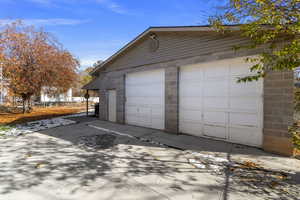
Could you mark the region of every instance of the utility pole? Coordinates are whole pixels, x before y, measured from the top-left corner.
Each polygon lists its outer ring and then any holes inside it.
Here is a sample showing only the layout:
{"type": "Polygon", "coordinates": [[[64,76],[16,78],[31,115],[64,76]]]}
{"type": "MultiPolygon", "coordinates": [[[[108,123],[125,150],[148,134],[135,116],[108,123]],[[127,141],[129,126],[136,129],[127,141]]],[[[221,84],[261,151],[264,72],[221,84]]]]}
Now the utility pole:
{"type": "Polygon", "coordinates": [[[86,114],[88,117],[88,109],[89,107],[88,102],[89,104],[88,99],[90,98],[89,91],[88,89],[87,91],[84,97],[85,97],[86,101],[86,114]]]}

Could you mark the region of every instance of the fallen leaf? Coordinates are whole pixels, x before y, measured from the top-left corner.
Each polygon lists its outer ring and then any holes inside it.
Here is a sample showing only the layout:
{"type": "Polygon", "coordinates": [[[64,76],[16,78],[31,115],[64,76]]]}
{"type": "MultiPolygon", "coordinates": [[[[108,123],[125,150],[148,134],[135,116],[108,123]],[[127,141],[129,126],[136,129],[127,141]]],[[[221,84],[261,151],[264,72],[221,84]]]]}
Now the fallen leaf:
{"type": "Polygon", "coordinates": [[[240,180],[243,182],[257,182],[258,180],[259,179],[251,178],[245,178],[240,180]]]}
{"type": "Polygon", "coordinates": [[[42,163],[37,163],[35,167],[36,168],[38,169],[39,168],[43,167],[45,165],[42,163]]]}
{"type": "Polygon", "coordinates": [[[28,158],[32,157],[32,154],[28,153],[29,154],[26,154],[27,159],[28,158]]]}
{"type": "Polygon", "coordinates": [[[246,161],[244,163],[243,161],[243,165],[246,167],[251,168],[258,168],[259,166],[259,165],[251,161],[246,161]]]}
{"type": "Polygon", "coordinates": [[[279,183],[274,181],[273,180],[270,184],[271,187],[273,188],[277,186],[278,184],[279,186],[279,183]]]}
{"type": "Polygon", "coordinates": [[[283,180],[285,180],[287,177],[288,176],[282,175],[278,175],[277,178],[283,180]]]}

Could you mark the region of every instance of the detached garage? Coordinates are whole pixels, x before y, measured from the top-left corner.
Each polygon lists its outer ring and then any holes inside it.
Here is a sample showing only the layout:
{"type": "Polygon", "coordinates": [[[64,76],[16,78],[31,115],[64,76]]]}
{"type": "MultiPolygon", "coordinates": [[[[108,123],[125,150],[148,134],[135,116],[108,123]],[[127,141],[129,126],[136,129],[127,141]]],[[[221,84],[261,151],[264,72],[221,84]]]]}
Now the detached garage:
{"type": "Polygon", "coordinates": [[[95,69],[93,74],[96,78],[83,89],[99,90],[100,102],[100,120],[105,120],[161,130],[176,134],[188,134],[200,137],[206,137],[263,148],[268,151],[274,152],[286,155],[291,155],[293,150],[291,139],[288,133],[288,127],[293,120],[293,72],[271,72],[264,80],[248,83],[237,83],[238,78],[252,73],[248,70],[252,63],[248,63],[244,60],[250,56],[255,56],[261,52],[263,48],[248,50],[233,51],[233,46],[246,44],[250,42],[239,35],[238,26],[228,26],[233,31],[226,35],[218,33],[208,26],[195,27],[152,27],[148,29],[95,69]]]}

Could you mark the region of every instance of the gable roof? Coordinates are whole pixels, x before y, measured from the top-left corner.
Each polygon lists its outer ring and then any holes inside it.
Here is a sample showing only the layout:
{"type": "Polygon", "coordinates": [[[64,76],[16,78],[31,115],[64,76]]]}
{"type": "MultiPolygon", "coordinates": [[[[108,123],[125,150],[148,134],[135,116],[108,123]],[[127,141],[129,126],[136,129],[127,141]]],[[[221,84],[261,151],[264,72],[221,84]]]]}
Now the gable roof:
{"type": "Polygon", "coordinates": [[[99,86],[99,82],[98,84],[99,80],[98,78],[94,78],[94,79],[90,81],[90,82],[83,86],[82,87],[81,89],[90,90],[96,90],[100,88],[98,88],[99,86]]]}
{"type": "MultiPolygon", "coordinates": [[[[217,30],[213,27],[209,25],[205,25],[203,26],[168,26],[150,27],[143,32],[131,41],[128,43],[114,54],[107,59],[95,68],[91,73],[93,75],[95,74],[109,63],[118,57],[121,53],[125,51],[131,47],[149,33],[152,32],[180,32],[184,31],[197,32],[208,32],[215,31],[217,30]]],[[[235,25],[226,25],[226,28],[233,31],[237,31],[241,28],[239,24],[235,25]]]]}

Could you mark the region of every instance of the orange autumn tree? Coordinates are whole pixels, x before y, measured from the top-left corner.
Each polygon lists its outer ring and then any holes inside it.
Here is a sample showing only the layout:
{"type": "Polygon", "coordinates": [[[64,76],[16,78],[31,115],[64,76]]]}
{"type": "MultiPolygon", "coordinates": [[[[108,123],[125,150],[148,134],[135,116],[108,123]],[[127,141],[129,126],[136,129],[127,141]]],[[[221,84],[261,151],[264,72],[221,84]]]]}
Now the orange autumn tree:
{"type": "Polygon", "coordinates": [[[47,93],[53,93],[66,92],[73,84],[77,79],[77,73],[76,73],[79,63],[76,59],[55,40],[53,36],[41,29],[37,29],[33,26],[26,26],[20,20],[4,27],[0,34],[0,49],[2,49],[3,55],[1,63],[2,65],[4,77],[8,80],[8,89],[16,95],[22,98],[23,104],[23,112],[29,111],[29,104],[30,100],[33,95],[40,95],[41,90],[46,90],[47,93]]]}

